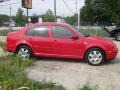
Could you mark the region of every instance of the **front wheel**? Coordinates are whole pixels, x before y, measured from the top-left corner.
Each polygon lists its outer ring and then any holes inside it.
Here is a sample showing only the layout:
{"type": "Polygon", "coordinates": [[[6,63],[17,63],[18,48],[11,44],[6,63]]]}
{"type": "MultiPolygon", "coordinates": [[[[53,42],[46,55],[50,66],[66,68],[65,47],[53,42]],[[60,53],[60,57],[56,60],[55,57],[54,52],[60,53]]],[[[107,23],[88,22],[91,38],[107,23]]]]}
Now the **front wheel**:
{"type": "Polygon", "coordinates": [[[101,49],[97,48],[93,48],[89,50],[88,50],[85,56],[85,60],[89,63],[88,64],[96,66],[103,64],[103,63],[105,60],[105,55],[103,51],[101,49]]]}
{"type": "Polygon", "coordinates": [[[116,41],[120,41],[120,32],[117,32],[115,35],[115,39],[116,41]]]}
{"type": "Polygon", "coordinates": [[[32,52],[30,48],[28,46],[22,45],[24,46],[20,46],[17,51],[17,53],[20,57],[24,59],[28,59],[32,56],[32,52]]]}

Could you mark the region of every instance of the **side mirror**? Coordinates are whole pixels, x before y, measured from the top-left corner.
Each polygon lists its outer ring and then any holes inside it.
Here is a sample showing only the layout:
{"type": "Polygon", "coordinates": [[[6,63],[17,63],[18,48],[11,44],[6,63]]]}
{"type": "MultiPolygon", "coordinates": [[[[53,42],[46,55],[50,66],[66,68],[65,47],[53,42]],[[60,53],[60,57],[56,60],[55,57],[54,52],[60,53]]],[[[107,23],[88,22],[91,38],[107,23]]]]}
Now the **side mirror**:
{"type": "Polygon", "coordinates": [[[70,39],[77,40],[80,38],[78,36],[72,36],[72,38],[70,39]]]}

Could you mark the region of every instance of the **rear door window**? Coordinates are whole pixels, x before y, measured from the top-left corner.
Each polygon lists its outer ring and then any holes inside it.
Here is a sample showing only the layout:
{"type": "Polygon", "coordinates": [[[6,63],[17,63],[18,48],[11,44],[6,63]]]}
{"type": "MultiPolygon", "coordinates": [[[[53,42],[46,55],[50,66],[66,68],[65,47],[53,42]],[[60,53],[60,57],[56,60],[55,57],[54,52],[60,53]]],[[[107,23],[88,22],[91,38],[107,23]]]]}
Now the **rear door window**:
{"type": "Polygon", "coordinates": [[[48,29],[48,25],[42,25],[32,28],[26,32],[26,35],[29,36],[35,36],[44,37],[48,37],[49,36],[48,29]]]}

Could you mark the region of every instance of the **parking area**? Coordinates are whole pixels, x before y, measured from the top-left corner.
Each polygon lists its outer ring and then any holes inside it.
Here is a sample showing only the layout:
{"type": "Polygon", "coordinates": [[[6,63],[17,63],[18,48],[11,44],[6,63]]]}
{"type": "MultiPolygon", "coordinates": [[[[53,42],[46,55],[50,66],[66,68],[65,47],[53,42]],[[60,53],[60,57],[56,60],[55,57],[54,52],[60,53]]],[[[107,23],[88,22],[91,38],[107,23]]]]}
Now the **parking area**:
{"type": "MultiPolygon", "coordinates": [[[[87,83],[88,83],[93,86],[98,86],[99,88],[99,90],[120,90],[120,56],[120,52],[119,52],[116,59],[114,61],[110,62],[106,62],[104,65],[100,66],[91,66],[86,63],[81,61],[69,60],[60,59],[56,59],[50,58],[52,59],[46,58],[41,58],[40,60],[36,61],[35,65],[29,69],[28,77],[31,79],[38,80],[44,80],[44,79],[48,81],[52,81],[56,83],[60,84],[66,87],[67,89],[68,90],[75,90],[79,87],[87,83]]],[[[120,51],[120,42],[115,42],[119,48],[120,51]]]]}
{"type": "MultiPolygon", "coordinates": [[[[63,85],[68,90],[75,90],[79,87],[87,83],[88,83],[93,86],[98,86],[99,88],[99,90],[120,90],[120,51],[119,52],[116,59],[115,60],[111,62],[107,62],[103,65],[99,66],[91,66],[84,62],[75,60],[64,59],[46,58],[35,58],[35,63],[32,67],[27,70],[28,72],[28,76],[30,79],[39,80],[44,80],[51,81],[55,83],[63,85]]],[[[120,50],[120,42],[117,42],[113,40],[116,44],[119,49],[120,50]]],[[[0,41],[5,41],[5,37],[0,37],[0,41]]],[[[3,52],[1,51],[0,51],[1,53],[3,52]]]]}

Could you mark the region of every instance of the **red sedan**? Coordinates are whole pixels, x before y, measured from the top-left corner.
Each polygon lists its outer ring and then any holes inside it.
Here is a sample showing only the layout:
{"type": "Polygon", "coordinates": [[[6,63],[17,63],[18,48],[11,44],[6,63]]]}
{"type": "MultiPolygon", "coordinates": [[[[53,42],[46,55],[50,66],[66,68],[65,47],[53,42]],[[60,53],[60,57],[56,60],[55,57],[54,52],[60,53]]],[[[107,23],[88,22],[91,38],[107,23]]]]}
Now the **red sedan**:
{"type": "Polygon", "coordinates": [[[91,65],[100,65],[106,60],[114,60],[117,54],[118,50],[116,46],[112,41],[101,37],[93,36],[87,36],[87,37],[80,33],[79,30],[78,30],[70,25],[66,24],[65,24],[45,22],[43,23],[33,24],[22,29],[16,32],[12,32],[8,34],[6,43],[6,47],[7,51],[17,53],[23,58],[27,59],[31,57],[32,56],[43,56],[48,57],[67,58],[72,58],[80,60],[84,60],[88,62],[91,65]]]}

